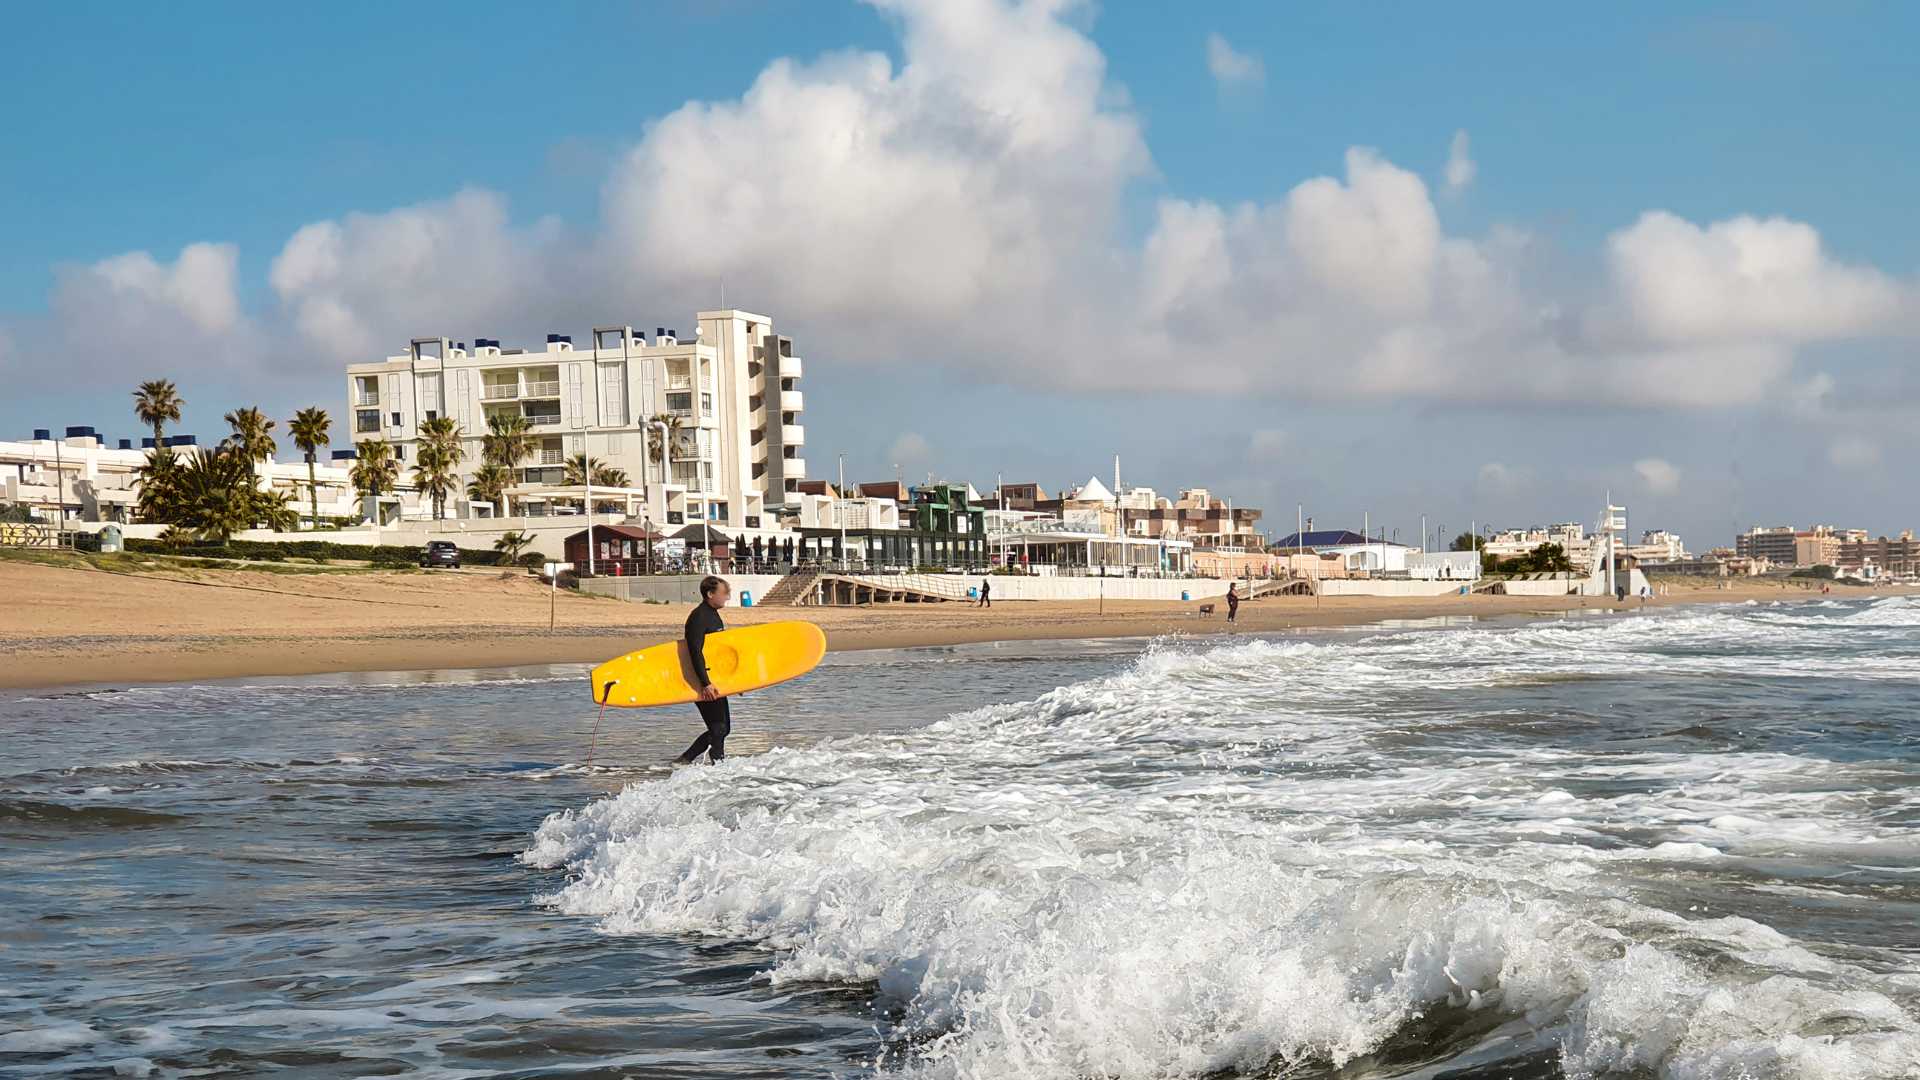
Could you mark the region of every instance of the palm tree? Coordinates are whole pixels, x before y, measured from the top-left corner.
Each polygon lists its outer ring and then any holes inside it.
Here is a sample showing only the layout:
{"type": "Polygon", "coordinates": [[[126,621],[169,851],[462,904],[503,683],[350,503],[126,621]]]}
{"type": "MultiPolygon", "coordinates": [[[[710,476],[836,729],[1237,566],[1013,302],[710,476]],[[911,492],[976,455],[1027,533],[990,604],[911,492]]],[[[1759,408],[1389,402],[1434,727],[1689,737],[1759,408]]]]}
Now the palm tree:
{"type": "Polygon", "coordinates": [[[679,444],[681,432],[684,426],[682,417],[668,412],[654,415],[648,422],[648,459],[649,463],[662,461],[666,444],[663,440],[661,428],[651,426],[656,423],[666,425],[666,437],[672,440],[675,447],[679,444]]]}
{"type": "Polygon", "coordinates": [[[223,446],[208,452],[187,456],[174,477],[178,518],[174,523],[202,539],[212,539],[224,544],[233,533],[253,526],[260,518],[260,493],[253,485],[253,464],[243,451],[231,446],[223,446]]]}
{"type": "Polygon", "coordinates": [[[494,462],[487,462],[477,469],[468,484],[467,491],[469,498],[478,501],[491,501],[498,512],[505,499],[505,489],[513,484],[513,472],[504,465],[494,462]]]}
{"type": "Polygon", "coordinates": [[[532,543],[532,537],[521,531],[515,530],[502,534],[493,544],[493,549],[501,553],[503,562],[511,564],[517,563],[521,555],[532,543]]]}
{"type": "Polygon", "coordinates": [[[501,485],[496,506],[501,511],[506,511],[504,489],[516,481],[519,464],[533,453],[534,447],[528,419],[522,414],[496,412],[488,416],[489,432],[482,436],[482,458],[486,463],[500,466],[508,472],[508,480],[501,485]]]}
{"type": "Polygon", "coordinates": [[[137,512],[143,523],[168,524],[178,520],[180,503],[177,481],[178,458],[170,448],[156,439],[156,445],[148,454],[146,463],[136,471],[136,486],[139,490],[137,512]]]}
{"type": "Polygon", "coordinates": [[[431,499],[435,519],[443,517],[446,497],[457,489],[457,470],[465,455],[460,439],[461,432],[456,422],[449,417],[435,417],[421,423],[419,427],[419,445],[413,472],[416,487],[431,499]]]}
{"type": "Polygon", "coordinates": [[[164,446],[164,424],[179,422],[184,402],[179,396],[174,385],[170,380],[161,379],[144,382],[134,394],[134,410],[140,422],[150,426],[154,433],[154,447],[159,448],[164,446]]]}
{"type": "Polygon", "coordinates": [[[564,484],[568,486],[580,486],[586,484],[590,471],[592,485],[608,487],[625,487],[629,480],[624,470],[609,466],[599,459],[593,459],[590,465],[586,454],[582,453],[571,456],[565,464],[564,484]]]}
{"type": "Polygon", "coordinates": [[[257,462],[270,459],[277,450],[277,445],[270,432],[277,424],[256,407],[248,407],[227,413],[224,418],[233,431],[222,444],[240,452],[247,464],[249,476],[255,477],[257,462]]]}
{"type": "Polygon", "coordinates": [[[296,445],[304,454],[308,470],[313,525],[317,529],[320,519],[317,489],[316,459],[319,448],[330,444],[330,418],[324,409],[317,407],[309,407],[298,411],[289,426],[289,431],[296,445]]]}
{"type": "Polygon", "coordinates": [[[391,444],[379,439],[368,439],[356,443],[356,461],[350,472],[350,481],[362,497],[375,497],[391,491],[397,482],[399,469],[391,444]]]}

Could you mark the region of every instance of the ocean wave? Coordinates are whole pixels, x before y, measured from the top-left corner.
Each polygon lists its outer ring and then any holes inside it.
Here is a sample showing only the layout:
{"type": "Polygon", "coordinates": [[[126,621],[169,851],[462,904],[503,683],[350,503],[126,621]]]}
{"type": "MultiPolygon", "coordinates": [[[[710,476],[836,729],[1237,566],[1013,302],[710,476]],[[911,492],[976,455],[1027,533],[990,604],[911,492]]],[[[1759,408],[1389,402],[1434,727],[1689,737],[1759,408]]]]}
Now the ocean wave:
{"type": "MultiPolygon", "coordinates": [[[[1273,1072],[1309,1063],[1344,1067],[1419,1034],[1446,1054],[1531,1055],[1545,1038],[1570,1076],[1639,1071],[1677,1078],[1909,1076],[1920,1055],[1920,1024],[1900,1006],[1901,984],[1747,919],[1681,915],[1642,903],[1620,871],[1644,863],[1717,866],[1826,845],[1857,861],[1920,858],[1906,832],[1872,826],[1854,813],[1873,768],[1778,752],[1610,754],[1553,746],[1497,747],[1438,760],[1392,753],[1392,742],[1414,722],[1392,703],[1405,688],[1487,685],[1522,674],[1606,673],[1624,661],[1808,633],[1740,614],[1688,613],[1582,624],[1375,634],[1356,639],[1157,644],[1119,675],[1061,687],[1028,702],[975,709],[913,731],[841,740],[685,772],[546,819],[521,857],[528,866],[566,871],[568,880],[541,901],[615,933],[696,934],[759,942],[774,952],[770,979],[870,984],[893,1027],[876,1067],[913,1076],[1160,1077],[1273,1072]]],[[[1417,723],[1463,723],[1458,714],[1421,717],[1417,723]]]]}

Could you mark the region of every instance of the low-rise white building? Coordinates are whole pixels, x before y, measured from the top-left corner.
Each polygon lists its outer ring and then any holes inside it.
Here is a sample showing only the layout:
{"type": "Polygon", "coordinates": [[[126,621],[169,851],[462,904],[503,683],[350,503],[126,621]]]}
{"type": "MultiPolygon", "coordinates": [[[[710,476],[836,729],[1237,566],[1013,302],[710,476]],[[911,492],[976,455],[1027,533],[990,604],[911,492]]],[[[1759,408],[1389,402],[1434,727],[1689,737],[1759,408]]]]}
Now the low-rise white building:
{"type": "MultiPolygon", "coordinates": [[[[0,442],[0,502],[24,507],[46,521],[129,523],[135,519],[139,499],[138,476],[148,457],[152,438],[141,440],[149,449],[134,449],[132,439],[120,439],[112,446],[91,428],[74,427],[57,440],[48,430],[36,430],[32,440],[0,442]]],[[[313,482],[318,491],[320,518],[360,521],[365,510],[350,481],[351,458],[315,463],[313,482]]],[[[306,520],[313,516],[308,471],[305,461],[266,461],[255,466],[261,486],[287,495],[293,508],[306,520]]],[[[389,521],[427,514],[411,485],[402,485],[399,491],[384,498],[389,521]]],[[[203,449],[194,435],[169,436],[168,442],[176,454],[195,454],[203,449]]]]}

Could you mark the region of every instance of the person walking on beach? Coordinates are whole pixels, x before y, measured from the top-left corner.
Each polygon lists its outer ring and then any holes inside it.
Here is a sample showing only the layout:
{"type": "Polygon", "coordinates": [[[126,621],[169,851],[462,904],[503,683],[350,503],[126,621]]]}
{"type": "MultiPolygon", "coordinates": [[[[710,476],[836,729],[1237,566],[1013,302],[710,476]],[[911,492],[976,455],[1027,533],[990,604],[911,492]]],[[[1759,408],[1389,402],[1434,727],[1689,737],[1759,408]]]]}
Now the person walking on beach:
{"type": "Polygon", "coordinates": [[[675,764],[692,764],[704,751],[714,764],[725,758],[724,742],[730,731],[730,712],[728,702],[711,682],[704,657],[704,645],[707,635],[726,629],[718,611],[730,600],[730,586],[721,578],[709,575],[700,582],[701,600],[687,618],[684,632],[695,684],[699,689],[699,697],[695,703],[706,729],[677,760],[675,764]]]}
{"type": "Polygon", "coordinates": [[[1237,620],[1237,611],[1240,601],[1235,584],[1231,583],[1225,598],[1228,607],[1227,622],[1231,624],[1237,620]]]}
{"type": "Polygon", "coordinates": [[[983,577],[979,589],[979,598],[977,606],[987,608],[991,608],[991,587],[989,579],[983,577]]]}

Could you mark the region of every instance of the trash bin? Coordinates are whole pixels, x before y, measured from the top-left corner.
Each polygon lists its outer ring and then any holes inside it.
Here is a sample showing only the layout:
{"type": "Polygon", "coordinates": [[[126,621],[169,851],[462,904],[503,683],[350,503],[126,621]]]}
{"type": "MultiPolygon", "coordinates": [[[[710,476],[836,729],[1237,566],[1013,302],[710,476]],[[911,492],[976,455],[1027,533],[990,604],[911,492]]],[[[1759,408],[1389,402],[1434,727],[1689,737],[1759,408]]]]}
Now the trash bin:
{"type": "Polygon", "coordinates": [[[1181,601],[1190,601],[1191,599],[1190,592],[1187,590],[1182,590],[1181,595],[1181,601]]]}
{"type": "Polygon", "coordinates": [[[99,551],[106,553],[119,552],[123,550],[122,530],[115,524],[108,524],[99,531],[99,551]]]}
{"type": "Polygon", "coordinates": [[[750,591],[742,591],[740,603],[742,607],[753,607],[753,599],[750,591]]]}
{"type": "Polygon", "coordinates": [[[977,587],[969,587],[966,594],[969,599],[978,599],[978,592],[977,587]]]}

